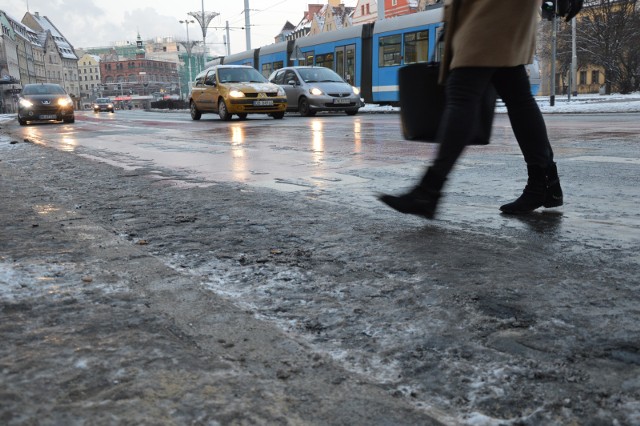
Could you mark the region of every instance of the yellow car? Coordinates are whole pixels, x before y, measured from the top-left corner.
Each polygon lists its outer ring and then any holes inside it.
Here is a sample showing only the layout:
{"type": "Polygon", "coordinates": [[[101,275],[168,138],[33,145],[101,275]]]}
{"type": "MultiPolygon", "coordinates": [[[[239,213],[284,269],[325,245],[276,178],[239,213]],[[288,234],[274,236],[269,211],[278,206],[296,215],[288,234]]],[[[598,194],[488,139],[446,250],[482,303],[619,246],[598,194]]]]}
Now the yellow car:
{"type": "Polygon", "coordinates": [[[276,119],[283,119],[287,106],[287,99],[284,90],[279,86],[269,82],[266,78],[255,69],[249,66],[235,65],[216,65],[203,71],[196,76],[189,99],[191,118],[198,121],[203,113],[218,113],[221,120],[229,121],[234,113],[241,119],[245,119],[249,113],[256,113],[267,114],[276,119]]]}

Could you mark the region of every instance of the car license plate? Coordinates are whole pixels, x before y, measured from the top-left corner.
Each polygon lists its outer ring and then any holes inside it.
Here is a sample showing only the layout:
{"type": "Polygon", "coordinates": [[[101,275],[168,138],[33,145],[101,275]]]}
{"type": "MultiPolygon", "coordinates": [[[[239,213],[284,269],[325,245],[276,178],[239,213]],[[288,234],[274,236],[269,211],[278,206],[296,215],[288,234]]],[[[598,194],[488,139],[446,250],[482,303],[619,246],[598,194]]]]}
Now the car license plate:
{"type": "Polygon", "coordinates": [[[273,106],[273,100],[257,100],[253,102],[254,107],[255,106],[273,106]]]}
{"type": "Polygon", "coordinates": [[[44,120],[53,120],[57,118],[57,116],[55,115],[41,115],[40,114],[39,119],[44,120]]]}
{"type": "Polygon", "coordinates": [[[347,104],[351,103],[349,98],[337,98],[333,100],[334,105],[335,104],[347,104]]]}

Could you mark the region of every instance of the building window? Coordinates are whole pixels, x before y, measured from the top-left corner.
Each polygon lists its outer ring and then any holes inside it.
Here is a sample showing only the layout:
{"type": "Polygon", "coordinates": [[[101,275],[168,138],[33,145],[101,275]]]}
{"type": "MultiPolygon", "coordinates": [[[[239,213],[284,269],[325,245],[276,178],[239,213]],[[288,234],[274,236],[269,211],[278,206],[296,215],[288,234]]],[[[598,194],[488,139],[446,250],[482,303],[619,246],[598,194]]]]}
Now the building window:
{"type": "Polygon", "coordinates": [[[600,84],[599,70],[593,70],[592,72],[592,76],[591,83],[594,84],[600,84]]]}
{"type": "Polygon", "coordinates": [[[580,71],[579,78],[579,84],[582,85],[586,85],[587,83],[587,71],[580,71]]]}

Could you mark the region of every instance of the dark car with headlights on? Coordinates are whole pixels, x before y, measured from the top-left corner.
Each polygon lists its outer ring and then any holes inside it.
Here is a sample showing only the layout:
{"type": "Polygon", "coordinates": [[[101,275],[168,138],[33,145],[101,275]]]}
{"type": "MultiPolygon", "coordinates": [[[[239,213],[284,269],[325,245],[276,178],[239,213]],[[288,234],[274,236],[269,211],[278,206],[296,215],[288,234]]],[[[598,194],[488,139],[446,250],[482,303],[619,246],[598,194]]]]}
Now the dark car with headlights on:
{"type": "Polygon", "coordinates": [[[283,88],[287,96],[287,111],[297,111],[303,116],[313,116],[319,111],[343,111],[350,115],[356,115],[361,105],[360,93],[359,89],[347,83],[334,71],[326,67],[310,66],[293,66],[279,69],[273,72],[269,77],[269,81],[278,85],[283,88]]]}
{"type": "Polygon", "coordinates": [[[109,98],[97,98],[93,104],[93,111],[97,113],[102,111],[114,113],[114,105],[109,98]]]}
{"type": "Polygon", "coordinates": [[[62,121],[66,123],[73,123],[75,120],[75,115],[73,101],[61,85],[49,83],[38,83],[34,84],[25,84],[19,96],[18,109],[18,120],[20,125],[25,125],[29,122],[42,121],[62,121]]]}

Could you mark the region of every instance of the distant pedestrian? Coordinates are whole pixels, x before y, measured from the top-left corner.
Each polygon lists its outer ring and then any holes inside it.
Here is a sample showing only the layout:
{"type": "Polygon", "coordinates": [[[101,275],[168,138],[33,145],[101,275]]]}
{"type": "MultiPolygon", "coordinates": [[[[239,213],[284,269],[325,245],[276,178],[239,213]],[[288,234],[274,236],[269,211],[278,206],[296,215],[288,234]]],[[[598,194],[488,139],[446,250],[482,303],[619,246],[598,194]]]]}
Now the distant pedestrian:
{"type": "MultiPolygon", "coordinates": [[[[501,206],[499,210],[510,215],[528,213],[540,207],[557,207],[563,205],[563,195],[553,154],[543,117],[532,94],[525,66],[533,61],[537,26],[539,21],[541,0],[445,0],[445,42],[441,68],[440,82],[446,84],[446,107],[438,129],[439,150],[435,159],[415,188],[400,196],[382,195],[380,200],[399,212],[433,218],[447,177],[477,128],[481,98],[489,86],[493,85],[506,106],[511,125],[527,166],[528,181],[521,196],[512,202],[501,206]]],[[[574,17],[582,6],[582,0],[559,0],[562,14],[568,20],[574,17]]]]}

